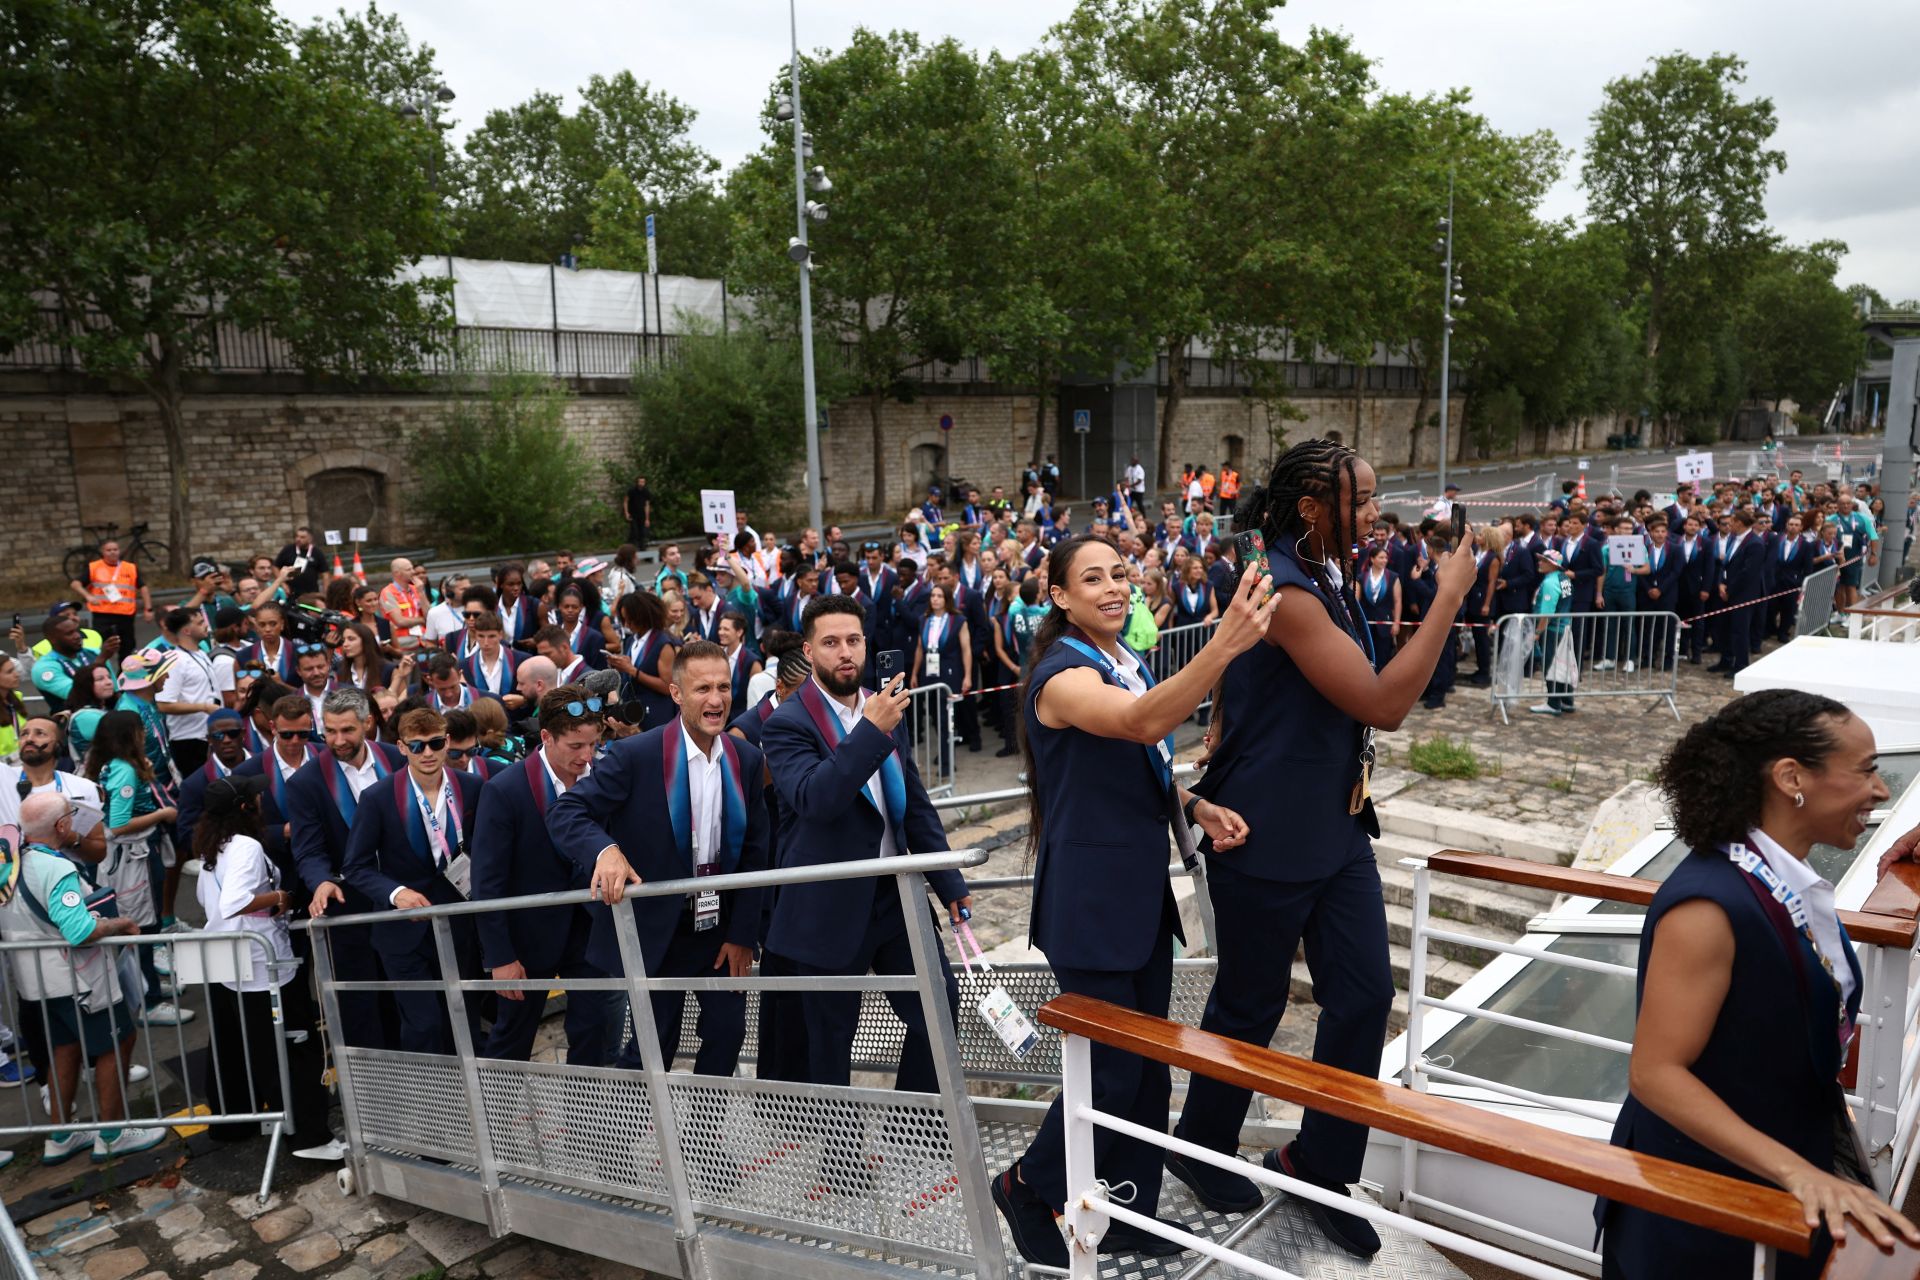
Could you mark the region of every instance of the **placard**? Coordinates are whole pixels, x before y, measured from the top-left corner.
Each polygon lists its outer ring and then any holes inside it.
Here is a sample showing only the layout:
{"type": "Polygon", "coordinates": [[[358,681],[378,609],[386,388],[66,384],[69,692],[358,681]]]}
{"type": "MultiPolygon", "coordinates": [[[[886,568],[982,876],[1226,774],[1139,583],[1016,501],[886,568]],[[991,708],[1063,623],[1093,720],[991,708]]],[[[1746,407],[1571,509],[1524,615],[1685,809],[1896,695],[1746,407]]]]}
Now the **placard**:
{"type": "Polygon", "coordinates": [[[337,530],[326,530],[323,535],[325,545],[332,546],[338,546],[342,545],[343,541],[341,533],[337,530]]]}
{"type": "Polygon", "coordinates": [[[368,530],[364,527],[354,527],[349,530],[348,536],[349,540],[357,544],[363,543],[368,541],[368,530]]]}
{"type": "Polygon", "coordinates": [[[1609,565],[1629,569],[1648,565],[1647,545],[1639,535],[1609,535],[1607,539],[1609,565]]]}
{"type": "Polygon", "coordinates": [[[1585,458],[1577,459],[1577,470],[1584,473],[1590,469],[1590,460],[1585,458]]]}
{"type": "Polygon", "coordinates": [[[733,490],[712,490],[704,489],[700,492],[703,511],[703,530],[708,533],[731,534],[735,532],[735,495],[733,490]]]}
{"type": "Polygon", "coordinates": [[[1710,452],[1705,453],[1693,452],[1679,457],[1675,459],[1677,480],[1683,483],[1714,479],[1713,456],[1710,452]]]}

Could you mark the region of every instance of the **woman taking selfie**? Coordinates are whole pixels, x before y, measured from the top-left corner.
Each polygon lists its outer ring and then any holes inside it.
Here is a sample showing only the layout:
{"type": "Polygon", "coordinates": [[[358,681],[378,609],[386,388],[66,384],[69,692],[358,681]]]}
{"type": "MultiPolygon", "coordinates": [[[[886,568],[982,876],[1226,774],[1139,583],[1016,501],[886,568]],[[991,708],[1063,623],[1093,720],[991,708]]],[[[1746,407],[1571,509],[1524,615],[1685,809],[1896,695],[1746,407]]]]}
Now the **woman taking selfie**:
{"type": "MultiPolygon", "coordinates": [[[[1778,1255],[1781,1280],[1819,1276],[1833,1241],[1857,1229],[1884,1246],[1896,1235],[1920,1245],[1920,1231],[1879,1198],[1864,1171],[1838,1080],[1859,1011],[1862,977],[1854,949],[1835,911],[1833,887],[1806,861],[1816,843],[1850,849],[1866,828],[1864,817],[1891,794],[1878,772],[1873,732],[1841,703],[1819,695],[1778,688],[1749,694],[1689,730],[1664,758],[1657,779],[1670,801],[1675,830],[1692,849],[1653,897],[1640,937],[1638,1009],[1628,1095],[1614,1127],[1613,1144],[1742,1179],[1779,1185],[1801,1201],[1809,1227],[1823,1227],[1810,1258],[1778,1255]]],[[[1598,1206],[1604,1277],[1745,1275],[1752,1267],[1752,1247],[1739,1239],[1604,1200],[1598,1206]]]]}
{"type": "MultiPolygon", "coordinates": [[[[1355,544],[1377,517],[1374,470],[1348,447],[1316,439],[1289,448],[1247,506],[1244,526],[1263,532],[1278,602],[1263,638],[1227,668],[1214,731],[1218,745],[1196,793],[1241,814],[1253,836],[1233,851],[1214,845],[1206,868],[1216,917],[1218,970],[1202,1029],[1263,1047],[1271,1042],[1289,995],[1289,958],[1303,939],[1321,1011],[1313,1060],[1370,1076],[1377,1071],[1393,996],[1384,903],[1369,837],[1379,834],[1369,791],[1374,729],[1396,729],[1425,690],[1452,632],[1446,627],[1419,627],[1390,662],[1376,672],[1373,655],[1383,638],[1371,633],[1355,591],[1355,544]]],[[[1343,1195],[1360,1176],[1366,1127],[1307,1111],[1296,1143],[1267,1155],[1266,1166],[1343,1195]]],[[[1177,1136],[1229,1155],[1236,1153],[1249,1090],[1195,1077],[1177,1136]]],[[[1169,1154],[1166,1166],[1218,1212],[1247,1211],[1262,1201],[1258,1186],[1248,1178],[1169,1154]]],[[[1470,532],[1456,552],[1436,558],[1434,612],[1449,619],[1457,612],[1475,575],[1470,532]]],[[[1359,1257],[1378,1252],[1379,1239],[1365,1219],[1309,1202],[1308,1211],[1332,1241],[1359,1257]]]]}
{"type": "MultiPolygon", "coordinates": [[[[1264,580],[1247,574],[1210,640],[1179,672],[1156,686],[1137,653],[1120,640],[1131,608],[1128,566],[1110,542],[1080,535],[1059,543],[1047,561],[1051,606],[1034,637],[1021,695],[1026,773],[1032,780],[1028,834],[1035,862],[1031,938],[1046,955],[1063,992],[1084,994],[1164,1019],[1170,1004],[1173,940],[1182,935],[1167,869],[1171,821],[1198,823],[1222,853],[1238,848],[1249,830],[1238,814],[1173,785],[1170,735],[1206,698],[1233,658],[1261,641],[1275,610],[1264,580]]],[[[1055,1221],[1067,1197],[1063,1114],[1056,1099],[1026,1154],[994,1179],[992,1194],[1024,1259],[1057,1267],[1069,1264],[1065,1241],[1055,1221]]],[[[1091,1052],[1093,1107],[1152,1129],[1165,1130],[1170,1089],[1168,1068],[1096,1043],[1091,1052]]],[[[1101,1128],[1093,1138],[1096,1175],[1110,1185],[1133,1184],[1132,1210],[1154,1216],[1161,1186],[1161,1148],[1101,1128]]],[[[1103,1251],[1171,1255],[1179,1247],[1124,1224],[1113,1223],[1100,1241],[1103,1251]]]]}

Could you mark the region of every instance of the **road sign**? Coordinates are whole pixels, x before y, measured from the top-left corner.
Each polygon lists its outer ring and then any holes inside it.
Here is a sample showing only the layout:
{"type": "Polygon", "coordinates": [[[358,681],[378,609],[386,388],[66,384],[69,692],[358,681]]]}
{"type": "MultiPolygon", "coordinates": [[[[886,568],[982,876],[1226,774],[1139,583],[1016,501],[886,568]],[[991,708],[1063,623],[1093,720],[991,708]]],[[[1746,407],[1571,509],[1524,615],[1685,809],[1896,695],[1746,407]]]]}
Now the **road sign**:
{"type": "Polygon", "coordinates": [[[364,527],[352,527],[349,531],[348,536],[349,540],[357,544],[363,543],[368,541],[368,530],[364,527]]]}
{"type": "Polygon", "coordinates": [[[939,419],[938,424],[940,430],[944,432],[949,432],[953,429],[954,423],[952,416],[949,414],[942,414],[939,419]]]}
{"type": "Polygon", "coordinates": [[[1647,550],[1645,541],[1638,535],[1610,535],[1607,539],[1607,547],[1611,565],[1623,568],[1639,567],[1647,564],[1647,550]]]}
{"type": "Polygon", "coordinates": [[[342,545],[342,538],[341,533],[337,530],[326,530],[323,535],[325,544],[331,546],[338,546],[342,545]]]}
{"type": "Polygon", "coordinates": [[[655,215],[650,213],[645,218],[645,233],[647,248],[648,274],[658,275],[656,242],[655,215]]]}
{"type": "Polygon", "coordinates": [[[1088,434],[1091,429],[1091,414],[1089,409],[1075,409],[1073,415],[1073,431],[1080,434],[1088,434]]]}

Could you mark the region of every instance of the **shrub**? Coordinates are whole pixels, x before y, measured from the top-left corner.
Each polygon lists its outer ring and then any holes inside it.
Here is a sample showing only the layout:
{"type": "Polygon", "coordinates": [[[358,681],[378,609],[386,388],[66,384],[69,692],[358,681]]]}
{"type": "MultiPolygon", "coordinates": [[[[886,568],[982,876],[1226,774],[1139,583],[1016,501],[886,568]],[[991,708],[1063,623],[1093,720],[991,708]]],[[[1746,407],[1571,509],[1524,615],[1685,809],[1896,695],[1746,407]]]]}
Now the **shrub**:
{"type": "Polygon", "coordinates": [[[566,429],[564,419],[572,393],[547,376],[512,369],[492,374],[484,391],[460,395],[440,423],[416,436],[410,452],[418,492],[415,500],[431,519],[437,535],[462,555],[485,555],[569,547],[592,536],[610,523],[611,510],[583,447],[566,429]]]}
{"type": "Polygon", "coordinates": [[[1430,738],[1414,742],[1408,749],[1408,764],[1410,768],[1437,778],[1472,780],[1482,775],[1482,765],[1477,755],[1469,744],[1453,740],[1443,735],[1436,735],[1430,738]]]}

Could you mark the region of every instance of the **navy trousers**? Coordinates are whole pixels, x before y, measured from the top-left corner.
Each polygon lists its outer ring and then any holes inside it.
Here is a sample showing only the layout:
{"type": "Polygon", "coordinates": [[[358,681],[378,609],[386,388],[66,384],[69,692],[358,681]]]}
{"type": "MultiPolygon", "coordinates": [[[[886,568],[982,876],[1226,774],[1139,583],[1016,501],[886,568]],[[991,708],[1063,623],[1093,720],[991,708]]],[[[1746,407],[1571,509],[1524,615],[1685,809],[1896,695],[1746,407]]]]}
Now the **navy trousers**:
{"type": "MultiPolygon", "coordinates": [[[[615,1014],[616,992],[576,990],[566,993],[565,1027],[568,1065],[606,1066],[612,1042],[608,1040],[609,1020],[615,1014]]],[[[529,1059],[547,1003],[546,991],[525,991],[517,1002],[502,995],[497,1006],[499,1013],[480,1056],[525,1062],[529,1059]]],[[[599,978],[607,976],[583,958],[589,928],[583,914],[574,924],[558,957],[546,956],[522,960],[530,977],[599,978]]]]}
{"type": "MultiPolygon", "coordinates": [[[[696,1028],[699,1043],[692,1068],[697,1074],[733,1076],[745,1038],[745,992],[736,991],[707,991],[694,994],[700,1006],[696,1028]]],[[[714,966],[725,937],[725,927],[717,926],[705,932],[695,932],[691,910],[681,912],[674,936],[652,977],[667,978],[726,976],[714,966]]],[[[680,1040],[687,993],[683,992],[656,992],[649,998],[664,1061],[671,1067],[680,1040]]],[[[615,1065],[638,1069],[643,1063],[636,1041],[628,1041],[621,1049],[615,1065]]],[[[628,1002],[616,999],[611,1006],[615,1019],[624,1020],[628,1002]]],[[[620,1027],[614,1025],[611,1043],[619,1043],[620,1027]]]]}
{"type": "MultiPolygon", "coordinates": [[[[1215,911],[1219,968],[1201,1025],[1202,1030],[1263,1047],[1271,1043],[1287,1004],[1292,957],[1302,939],[1321,1011],[1312,1060],[1371,1078],[1377,1075],[1394,996],[1382,888],[1373,857],[1357,858],[1325,879],[1297,883],[1255,879],[1236,870],[1230,855],[1208,859],[1209,889],[1215,911]]],[[[1176,1135],[1221,1152],[1235,1152],[1252,1092],[1195,1075],[1176,1135]]],[[[1299,1138],[1303,1161],[1328,1178],[1350,1184],[1360,1177],[1367,1140],[1366,1127],[1309,1111],[1303,1117],[1299,1138]]]]}
{"type": "MultiPolygon", "coordinates": [[[[412,1052],[452,1054],[455,1049],[449,1017],[449,1004],[439,991],[408,991],[395,993],[394,1000],[399,1012],[399,1040],[393,1047],[412,1052]]],[[[389,981],[444,981],[433,934],[428,933],[412,947],[382,941],[379,958],[389,981]]],[[[480,974],[478,939],[470,917],[455,917],[452,922],[458,978],[479,978],[480,974]]],[[[482,995],[470,992],[464,995],[471,1043],[479,1045],[487,1042],[481,1027],[482,995]]],[[[380,926],[375,926],[375,935],[378,939],[380,926]]]]}
{"type": "MultiPolygon", "coordinates": [[[[357,1048],[386,1049],[398,1040],[397,1020],[393,1015],[393,997],[379,992],[343,992],[337,994],[341,1026],[332,1030],[338,1043],[357,1048]]],[[[380,981],[389,978],[373,945],[371,927],[362,925],[329,928],[326,932],[329,946],[333,978],[338,981],[380,981]]]]}
{"type": "MultiPolygon", "coordinates": [[[[1170,1069],[1131,1053],[1095,1043],[1091,1047],[1092,1107],[1154,1130],[1165,1131],[1169,1113],[1170,1069]]],[[[1165,1019],[1171,994],[1173,921],[1169,910],[1160,922],[1158,939],[1145,966],[1135,971],[1096,971],[1054,966],[1053,970],[1062,992],[1080,994],[1165,1019]]],[[[1093,1139],[1096,1175],[1113,1187],[1131,1181],[1138,1191],[1127,1207],[1144,1214],[1156,1215],[1164,1165],[1164,1152],[1160,1147],[1096,1126],[1093,1139]]],[[[1056,1098],[1020,1163],[1021,1175],[1027,1186],[1056,1211],[1063,1211],[1067,1192],[1063,1103],[1056,1098]]]]}

